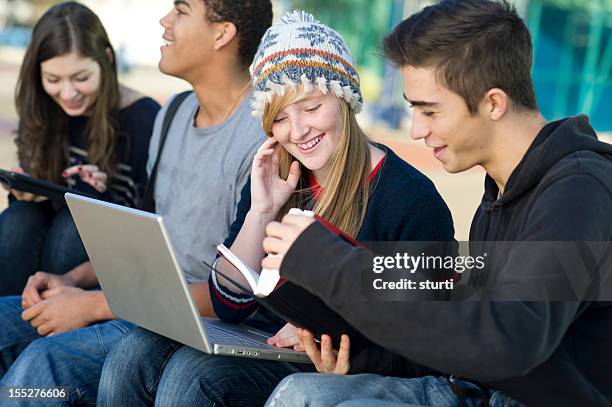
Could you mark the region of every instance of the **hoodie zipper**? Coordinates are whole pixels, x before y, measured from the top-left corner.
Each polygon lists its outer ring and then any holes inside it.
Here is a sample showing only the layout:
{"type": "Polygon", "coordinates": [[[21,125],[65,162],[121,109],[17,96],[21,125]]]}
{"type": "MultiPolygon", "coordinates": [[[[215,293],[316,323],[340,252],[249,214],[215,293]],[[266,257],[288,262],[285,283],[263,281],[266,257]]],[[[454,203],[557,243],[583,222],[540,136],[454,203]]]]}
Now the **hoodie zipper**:
{"type": "Polygon", "coordinates": [[[482,240],[484,242],[488,241],[487,240],[489,229],[490,223],[494,209],[493,209],[486,211],[486,215],[485,222],[484,232],[482,240]]]}
{"type": "MultiPolygon", "coordinates": [[[[486,246],[486,242],[488,242],[489,229],[492,222],[492,218],[495,213],[497,208],[494,206],[489,210],[485,210],[485,218],[484,233],[482,238],[483,246],[487,247],[486,246]]],[[[475,280],[475,286],[480,288],[488,272],[488,265],[484,269],[479,271],[475,280]]]]}

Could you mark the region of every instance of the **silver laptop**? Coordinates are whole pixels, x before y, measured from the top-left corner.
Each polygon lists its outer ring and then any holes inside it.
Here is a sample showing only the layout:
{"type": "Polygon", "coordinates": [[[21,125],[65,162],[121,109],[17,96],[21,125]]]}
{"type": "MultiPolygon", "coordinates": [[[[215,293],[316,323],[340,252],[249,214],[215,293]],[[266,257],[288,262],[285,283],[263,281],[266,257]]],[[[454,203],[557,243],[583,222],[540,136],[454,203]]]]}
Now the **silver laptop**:
{"type": "Polygon", "coordinates": [[[82,240],[113,314],[118,317],[206,353],[302,363],[312,363],[305,353],[271,346],[266,343],[269,334],[241,324],[227,324],[216,319],[200,317],[182,271],[179,266],[161,216],[73,194],[67,193],[65,198],[82,240]]]}

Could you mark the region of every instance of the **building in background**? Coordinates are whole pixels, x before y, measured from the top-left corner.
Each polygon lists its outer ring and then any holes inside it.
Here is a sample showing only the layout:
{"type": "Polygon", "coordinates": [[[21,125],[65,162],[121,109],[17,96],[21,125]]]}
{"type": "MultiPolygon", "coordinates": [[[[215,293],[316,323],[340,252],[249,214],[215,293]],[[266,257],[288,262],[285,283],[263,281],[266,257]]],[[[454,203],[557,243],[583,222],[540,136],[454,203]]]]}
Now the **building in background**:
{"type": "MultiPolygon", "coordinates": [[[[612,132],[612,0],[515,0],[512,1],[532,32],[535,56],[533,74],[539,107],[548,121],[580,113],[589,114],[593,126],[599,131],[612,132]]],[[[323,22],[335,28],[345,37],[355,56],[364,85],[364,94],[369,112],[376,118],[395,128],[401,124],[406,112],[397,73],[385,64],[378,55],[382,39],[400,20],[435,1],[419,0],[282,0],[284,10],[296,7],[311,11],[323,22]]]]}
{"type": "Polygon", "coordinates": [[[549,120],[581,113],[589,115],[593,126],[600,131],[612,131],[612,0],[532,0],[528,3],[526,19],[533,36],[535,59],[533,74],[538,102],[543,113],[549,120]]]}
{"type": "MultiPolygon", "coordinates": [[[[548,120],[581,113],[589,114],[594,127],[599,131],[612,132],[612,0],[512,0],[525,19],[533,36],[535,55],[533,73],[539,107],[548,120]]],[[[342,33],[354,54],[362,80],[362,89],[366,102],[366,113],[376,122],[383,123],[392,128],[398,128],[409,118],[401,91],[401,81],[396,70],[386,64],[380,55],[381,39],[402,19],[434,1],[424,0],[273,0],[276,20],[285,12],[297,7],[312,12],[319,19],[342,33]]],[[[120,68],[125,71],[134,66],[154,66],[158,63],[162,29],[157,21],[172,7],[172,0],[81,0],[98,14],[107,29],[117,52],[120,68]]],[[[28,43],[31,26],[48,7],[59,1],[47,0],[0,0],[0,46],[25,47],[28,43]]]]}

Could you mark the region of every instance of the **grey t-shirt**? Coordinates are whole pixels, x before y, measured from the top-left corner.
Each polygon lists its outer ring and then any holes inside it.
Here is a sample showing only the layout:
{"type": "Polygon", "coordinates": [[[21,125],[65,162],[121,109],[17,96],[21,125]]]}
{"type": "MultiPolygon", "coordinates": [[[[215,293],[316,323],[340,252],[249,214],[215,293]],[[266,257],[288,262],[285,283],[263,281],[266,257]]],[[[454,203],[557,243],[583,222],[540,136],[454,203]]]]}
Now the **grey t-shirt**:
{"type": "MultiPolygon", "coordinates": [[[[216,245],[223,242],[236,215],[236,208],[241,190],[249,175],[254,154],[265,138],[260,119],[252,116],[250,102],[252,95],[248,95],[229,119],[218,125],[206,128],[195,128],[194,120],[199,104],[194,92],[183,101],[171,124],[158,168],[154,197],[156,204],[156,212],[163,216],[177,259],[189,282],[206,281],[210,272],[201,260],[212,262],[216,255],[216,245]]],[[[147,172],[150,174],[158,153],[161,128],[169,103],[166,103],[157,116],[150,145],[147,172]]]]}

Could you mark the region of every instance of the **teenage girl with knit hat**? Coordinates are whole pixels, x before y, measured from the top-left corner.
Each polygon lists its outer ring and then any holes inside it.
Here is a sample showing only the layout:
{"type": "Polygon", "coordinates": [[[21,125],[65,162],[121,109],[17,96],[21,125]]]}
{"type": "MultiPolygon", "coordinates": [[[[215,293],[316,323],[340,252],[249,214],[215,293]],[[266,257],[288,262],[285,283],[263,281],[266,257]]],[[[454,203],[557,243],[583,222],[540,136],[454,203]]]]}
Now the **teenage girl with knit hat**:
{"type": "MultiPolygon", "coordinates": [[[[342,37],[307,13],[295,11],[283,17],[281,23],[271,27],[264,37],[253,63],[254,113],[261,115],[264,131],[269,136],[254,157],[250,182],[245,186],[230,235],[224,243],[241,259],[256,271],[265,255],[262,245],[266,224],[281,217],[292,207],[311,210],[359,241],[450,241],[455,237],[450,212],[431,181],[384,146],[370,141],[355,119],[363,104],[358,75],[350,53],[342,37]]],[[[103,395],[105,400],[137,405],[148,401],[140,396],[155,388],[155,405],[170,405],[179,398],[191,405],[262,405],[280,380],[291,373],[312,370],[312,366],[262,360],[209,355],[179,344],[158,343],[151,353],[157,356],[146,361],[133,361],[128,358],[112,358],[107,361],[103,375],[114,375],[130,370],[122,385],[103,395]]],[[[217,317],[228,322],[241,322],[259,310],[257,304],[224,279],[213,272],[209,280],[210,294],[217,317]]],[[[298,342],[291,325],[287,325],[268,342],[277,346],[296,346],[298,342]]],[[[272,333],[285,324],[261,309],[257,317],[266,321],[266,328],[272,333]]],[[[244,278],[223,259],[215,267],[237,280],[244,278]]]]}

